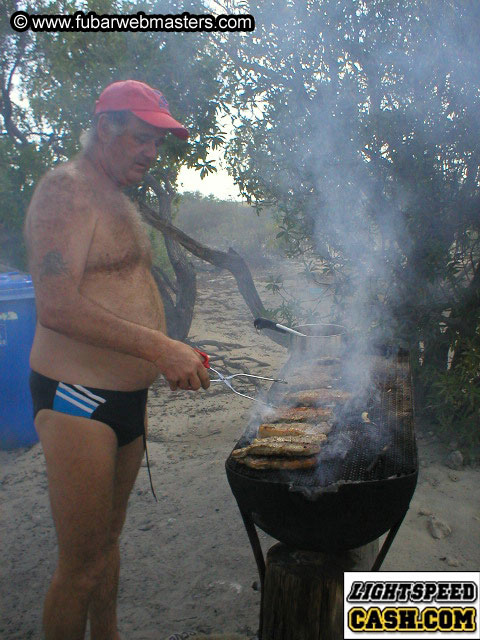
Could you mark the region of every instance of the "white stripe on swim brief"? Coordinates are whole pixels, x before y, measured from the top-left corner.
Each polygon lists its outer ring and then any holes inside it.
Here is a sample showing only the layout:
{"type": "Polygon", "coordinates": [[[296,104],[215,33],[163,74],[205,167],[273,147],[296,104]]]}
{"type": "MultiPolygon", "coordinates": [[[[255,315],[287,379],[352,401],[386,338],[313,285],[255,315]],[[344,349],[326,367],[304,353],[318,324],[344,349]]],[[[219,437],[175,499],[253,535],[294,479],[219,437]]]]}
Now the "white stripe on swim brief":
{"type": "Polygon", "coordinates": [[[90,391],[84,387],[80,385],[73,385],[73,386],[89,396],[90,397],[102,403],[106,403],[106,399],[103,398],[94,394],[90,391]]]}
{"type": "Polygon", "coordinates": [[[75,391],[69,386],[61,382],[58,385],[58,387],[67,392],[73,396],[94,407],[98,407],[98,403],[82,394],[75,391]]]}
{"type": "Polygon", "coordinates": [[[79,402],[72,398],[73,397],[68,396],[57,389],[56,394],[57,395],[72,404],[78,407],[86,412],[90,414],[94,411],[95,407],[87,406],[83,405],[79,402]]]}

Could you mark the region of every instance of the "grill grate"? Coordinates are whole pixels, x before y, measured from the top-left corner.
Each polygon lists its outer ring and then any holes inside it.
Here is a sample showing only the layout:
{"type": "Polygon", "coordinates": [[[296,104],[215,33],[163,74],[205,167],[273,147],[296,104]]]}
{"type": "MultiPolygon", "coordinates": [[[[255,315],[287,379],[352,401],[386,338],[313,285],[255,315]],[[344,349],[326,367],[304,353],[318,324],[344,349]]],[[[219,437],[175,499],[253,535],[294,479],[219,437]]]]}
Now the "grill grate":
{"type": "MultiPolygon", "coordinates": [[[[229,455],[226,466],[237,474],[262,482],[289,484],[292,489],[324,487],[346,483],[374,481],[416,473],[417,457],[413,421],[412,388],[408,358],[403,355],[380,359],[380,374],[375,377],[376,383],[372,386],[373,392],[363,407],[359,407],[336,417],[327,442],[318,457],[319,462],[315,468],[303,470],[262,470],[252,469],[238,462],[229,455]],[[367,411],[371,422],[365,423],[361,417],[362,411],[367,411]]],[[[261,418],[254,416],[235,448],[249,445],[256,435],[261,418]]],[[[273,384],[269,394],[269,400],[276,403],[285,390],[283,386],[273,384]]],[[[290,360],[282,369],[279,375],[295,375],[296,363],[290,360]]]]}

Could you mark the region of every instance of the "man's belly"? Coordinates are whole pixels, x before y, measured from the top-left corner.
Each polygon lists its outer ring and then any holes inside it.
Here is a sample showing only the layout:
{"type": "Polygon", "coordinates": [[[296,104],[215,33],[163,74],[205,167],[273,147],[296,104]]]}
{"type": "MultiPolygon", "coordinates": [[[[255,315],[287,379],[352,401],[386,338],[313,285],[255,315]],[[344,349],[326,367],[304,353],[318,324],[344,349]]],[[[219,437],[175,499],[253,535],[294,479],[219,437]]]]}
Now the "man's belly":
{"type": "MultiPolygon", "coordinates": [[[[123,391],[143,389],[151,385],[158,375],[158,369],[149,361],[113,350],[91,345],[86,342],[73,339],[37,324],[34,342],[31,353],[30,362],[31,368],[48,377],[72,384],[82,384],[86,386],[123,391]]],[[[113,278],[95,282],[92,278],[82,287],[81,293],[91,301],[100,305],[117,316],[140,325],[165,332],[165,321],[163,305],[150,273],[140,273],[136,278],[125,280],[113,278]]]]}
{"type": "Polygon", "coordinates": [[[38,324],[30,357],[30,365],[32,369],[48,377],[68,383],[121,391],[130,391],[148,388],[158,376],[158,369],[148,361],[115,351],[82,343],[45,328],[38,324]]]}

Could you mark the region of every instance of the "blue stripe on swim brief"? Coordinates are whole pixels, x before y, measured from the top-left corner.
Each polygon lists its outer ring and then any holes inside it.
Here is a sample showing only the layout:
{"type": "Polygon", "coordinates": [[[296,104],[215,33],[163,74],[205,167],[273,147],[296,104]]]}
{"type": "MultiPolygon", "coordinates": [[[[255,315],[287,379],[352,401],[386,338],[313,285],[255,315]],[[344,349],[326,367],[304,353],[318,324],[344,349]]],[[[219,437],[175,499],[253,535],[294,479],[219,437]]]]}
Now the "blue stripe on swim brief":
{"type": "Polygon", "coordinates": [[[74,391],[63,383],[60,383],[57,388],[54,399],[53,410],[70,415],[90,418],[92,414],[100,403],[92,401],[92,399],[81,395],[78,391],[74,391]]]}

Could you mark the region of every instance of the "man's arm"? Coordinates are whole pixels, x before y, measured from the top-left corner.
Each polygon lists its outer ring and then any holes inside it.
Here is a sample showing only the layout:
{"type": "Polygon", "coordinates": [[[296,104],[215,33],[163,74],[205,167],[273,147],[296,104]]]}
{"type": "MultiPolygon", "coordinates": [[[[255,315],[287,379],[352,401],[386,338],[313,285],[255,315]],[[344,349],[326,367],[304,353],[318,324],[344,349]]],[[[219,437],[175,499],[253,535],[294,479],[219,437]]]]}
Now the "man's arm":
{"type": "Polygon", "coordinates": [[[89,204],[76,180],[67,174],[47,176],[35,194],[27,217],[26,234],[30,257],[30,268],[35,286],[38,319],[41,325],[82,342],[132,355],[154,363],[169,381],[172,388],[178,386],[182,388],[197,387],[197,375],[202,386],[207,385],[206,374],[198,354],[185,344],[172,340],[160,331],[123,319],[83,296],[79,291],[98,216],[89,204]]]}

